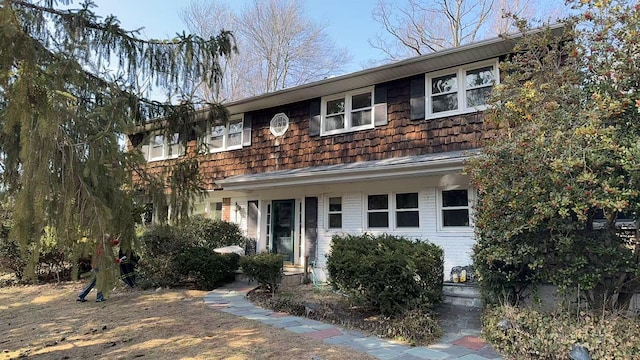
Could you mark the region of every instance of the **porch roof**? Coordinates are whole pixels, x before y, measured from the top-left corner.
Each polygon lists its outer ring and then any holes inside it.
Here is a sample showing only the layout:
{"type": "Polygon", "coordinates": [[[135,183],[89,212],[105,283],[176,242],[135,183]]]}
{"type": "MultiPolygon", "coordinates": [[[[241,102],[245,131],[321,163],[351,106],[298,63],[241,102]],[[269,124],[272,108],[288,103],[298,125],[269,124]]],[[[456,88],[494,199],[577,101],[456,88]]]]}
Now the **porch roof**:
{"type": "Polygon", "coordinates": [[[294,186],[317,185],[321,184],[402,178],[434,175],[457,172],[463,169],[465,161],[479,152],[479,149],[421,155],[378,160],[302,168],[263,173],[239,175],[216,181],[224,190],[237,191],[246,191],[294,186]]]}

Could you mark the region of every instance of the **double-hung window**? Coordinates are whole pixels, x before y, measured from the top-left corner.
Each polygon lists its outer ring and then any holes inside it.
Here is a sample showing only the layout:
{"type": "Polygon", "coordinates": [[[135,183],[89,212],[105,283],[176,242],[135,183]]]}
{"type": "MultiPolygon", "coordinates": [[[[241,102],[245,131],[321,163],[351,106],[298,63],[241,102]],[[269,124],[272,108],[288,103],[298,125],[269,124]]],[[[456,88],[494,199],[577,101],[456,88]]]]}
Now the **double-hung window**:
{"type": "Polygon", "coordinates": [[[345,93],[330,96],[322,98],[322,122],[321,127],[323,135],[353,131],[370,128],[374,127],[373,104],[373,87],[355,90],[345,93]]]}
{"type": "Polygon", "coordinates": [[[418,195],[418,193],[399,193],[395,195],[396,202],[395,203],[395,208],[396,226],[400,228],[403,227],[419,227],[418,195]]]}
{"type": "Polygon", "coordinates": [[[441,224],[443,229],[461,227],[470,227],[470,210],[471,208],[469,198],[469,189],[457,189],[455,190],[441,190],[441,224]]]}
{"type": "Polygon", "coordinates": [[[487,62],[477,63],[458,68],[450,69],[427,74],[426,88],[427,98],[427,117],[435,118],[477,111],[486,109],[488,98],[494,85],[498,83],[498,63],[496,59],[487,62]]]}
{"type": "Polygon", "coordinates": [[[418,193],[397,193],[394,195],[387,194],[371,195],[367,195],[367,224],[368,228],[408,228],[419,227],[419,216],[418,193]]]}
{"type": "Polygon", "coordinates": [[[179,143],[179,134],[175,133],[167,137],[163,134],[153,134],[149,137],[148,144],[143,145],[142,148],[143,154],[147,160],[152,161],[174,158],[183,155],[184,147],[179,143]]]}
{"type": "Polygon", "coordinates": [[[243,123],[242,116],[236,116],[230,118],[227,122],[210,124],[207,133],[207,142],[210,152],[215,152],[227,150],[237,149],[242,147],[243,123]]]}
{"type": "Polygon", "coordinates": [[[342,210],[343,212],[342,203],[342,197],[329,197],[328,202],[328,228],[333,229],[338,229],[342,228],[342,210]]]}

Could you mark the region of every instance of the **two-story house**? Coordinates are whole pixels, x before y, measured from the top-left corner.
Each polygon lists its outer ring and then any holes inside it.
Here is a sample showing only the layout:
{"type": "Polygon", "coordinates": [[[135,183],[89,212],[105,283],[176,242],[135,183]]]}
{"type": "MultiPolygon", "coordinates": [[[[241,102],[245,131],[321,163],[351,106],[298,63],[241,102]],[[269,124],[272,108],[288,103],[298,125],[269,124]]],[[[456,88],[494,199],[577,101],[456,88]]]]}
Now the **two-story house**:
{"type": "MultiPolygon", "coordinates": [[[[288,264],[303,264],[307,255],[321,277],[325,276],[326,255],[331,251],[331,239],[334,234],[386,233],[431,241],[444,249],[446,275],[453,266],[468,265],[474,241],[473,210],[475,192],[463,170],[467,159],[479,150],[485,131],[483,117],[487,96],[500,80],[499,62],[513,50],[515,39],[495,38],[402,61],[226,104],[231,115],[227,121],[208,123],[206,135],[199,140],[208,143],[208,153],[199,156],[200,166],[208,194],[204,202],[194,205],[194,212],[238,223],[247,236],[257,240],[257,250],[281,253],[288,264]]],[[[145,141],[133,144],[144,152],[150,168],[161,167],[168,157],[181,154],[174,139],[140,129],[145,141]]]]}

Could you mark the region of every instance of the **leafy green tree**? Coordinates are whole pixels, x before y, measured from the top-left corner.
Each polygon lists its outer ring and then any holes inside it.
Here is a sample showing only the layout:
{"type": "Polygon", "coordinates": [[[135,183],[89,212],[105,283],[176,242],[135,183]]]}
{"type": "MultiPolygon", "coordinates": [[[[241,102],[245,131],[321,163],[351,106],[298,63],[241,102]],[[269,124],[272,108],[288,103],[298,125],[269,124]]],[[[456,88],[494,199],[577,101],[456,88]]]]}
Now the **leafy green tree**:
{"type": "MultiPolygon", "coordinates": [[[[133,194],[142,186],[155,190],[156,198],[164,198],[165,185],[170,184],[173,189],[194,189],[197,178],[192,163],[184,163],[157,178],[143,172],[140,152],[127,152],[123,145],[123,135],[136,126],[149,126],[148,119],[163,118],[166,134],[180,133],[180,141],[185,142],[191,131],[195,110],[201,106],[183,97],[177,105],[155,101],[145,97],[139,79],[149,80],[157,88],[178,89],[202,78],[212,85],[220,80],[219,60],[235,51],[232,35],[227,31],[208,39],[181,33],[171,40],[143,40],[136,31],[125,31],[114,16],[100,18],[91,10],[96,6],[89,0],[76,9],[70,0],[0,0],[0,129],[1,187],[15,198],[10,237],[19,241],[22,257],[29,260],[24,277],[34,279],[41,236],[48,227],[57,235],[57,246],[63,250],[80,252],[77,246],[93,246],[105,233],[116,234],[125,246],[130,246],[134,238],[135,203],[133,194]],[[132,186],[132,174],[136,174],[138,182],[132,186]]],[[[180,201],[190,196],[182,191],[180,200],[174,196],[169,200],[176,202],[175,209],[188,209],[180,201]]]]}
{"type": "Polygon", "coordinates": [[[474,261],[485,289],[494,299],[503,296],[515,302],[528,285],[551,281],[563,288],[580,289],[595,308],[614,306],[613,295],[637,285],[638,261],[633,248],[616,232],[616,218],[619,213],[638,214],[640,195],[640,47],[640,5],[622,1],[571,1],[577,14],[566,21],[565,33],[559,36],[551,31],[533,32],[521,24],[522,37],[510,58],[501,66],[501,83],[495,87],[491,109],[486,119],[492,130],[481,155],[469,164],[469,173],[481,199],[475,209],[478,242],[474,252],[474,261]],[[594,229],[594,220],[598,214],[604,214],[604,230],[594,229]]]}

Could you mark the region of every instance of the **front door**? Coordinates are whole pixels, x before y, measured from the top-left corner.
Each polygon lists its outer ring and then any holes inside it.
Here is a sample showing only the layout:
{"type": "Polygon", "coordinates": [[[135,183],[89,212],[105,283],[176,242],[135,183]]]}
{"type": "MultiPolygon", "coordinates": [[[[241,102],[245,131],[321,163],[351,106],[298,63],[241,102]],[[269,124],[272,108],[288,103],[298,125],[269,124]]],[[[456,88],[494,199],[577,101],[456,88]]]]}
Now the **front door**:
{"type": "Polygon", "coordinates": [[[295,206],[295,200],[291,199],[292,200],[274,200],[272,203],[272,221],[271,228],[273,229],[272,248],[272,252],[281,254],[285,263],[293,263],[294,257],[294,233],[295,226],[294,222],[295,218],[295,214],[294,210],[295,206]]]}

